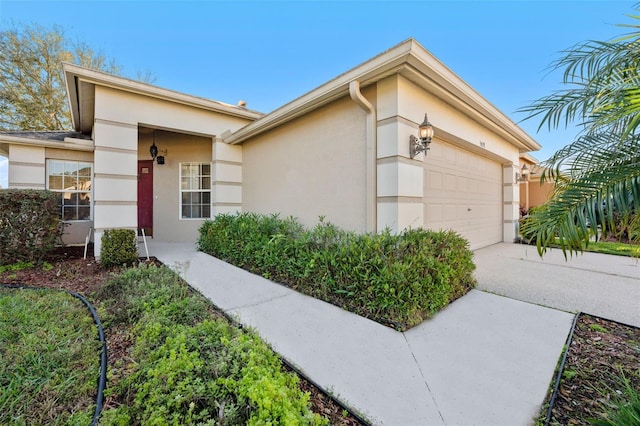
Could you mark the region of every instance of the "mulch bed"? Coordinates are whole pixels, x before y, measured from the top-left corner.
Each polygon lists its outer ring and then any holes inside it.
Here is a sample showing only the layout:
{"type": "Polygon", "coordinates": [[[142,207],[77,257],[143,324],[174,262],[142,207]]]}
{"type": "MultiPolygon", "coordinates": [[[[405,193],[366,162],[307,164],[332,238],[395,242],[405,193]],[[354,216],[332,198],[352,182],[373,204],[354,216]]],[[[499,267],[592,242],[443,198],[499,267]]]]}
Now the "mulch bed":
{"type": "MultiPolygon", "coordinates": [[[[9,271],[0,273],[0,283],[7,284],[14,284],[70,290],[85,295],[90,302],[90,294],[99,288],[119,270],[115,269],[103,269],[95,260],[92,255],[83,260],[84,247],[61,247],[50,253],[45,260],[54,267],[49,269],[39,266],[18,271],[9,271]]],[[[315,412],[327,417],[332,425],[358,426],[363,424],[355,417],[346,411],[332,399],[302,377],[300,377],[302,389],[310,393],[311,408],[315,412]]],[[[122,374],[126,374],[122,367],[122,360],[130,359],[133,343],[129,337],[128,332],[123,327],[105,328],[108,352],[108,369],[112,382],[117,381],[122,374]]],[[[112,398],[107,398],[104,403],[105,408],[116,406],[120,403],[112,398]]],[[[89,253],[94,252],[90,246],[89,253]]]]}
{"type": "Polygon", "coordinates": [[[614,406],[612,400],[616,399],[621,389],[620,379],[622,374],[631,381],[635,388],[640,390],[640,329],[586,314],[581,314],[577,322],[572,341],[569,347],[562,377],[552,412],[551,425],[590,425],[589,419],[597,419],[614,406]]]}

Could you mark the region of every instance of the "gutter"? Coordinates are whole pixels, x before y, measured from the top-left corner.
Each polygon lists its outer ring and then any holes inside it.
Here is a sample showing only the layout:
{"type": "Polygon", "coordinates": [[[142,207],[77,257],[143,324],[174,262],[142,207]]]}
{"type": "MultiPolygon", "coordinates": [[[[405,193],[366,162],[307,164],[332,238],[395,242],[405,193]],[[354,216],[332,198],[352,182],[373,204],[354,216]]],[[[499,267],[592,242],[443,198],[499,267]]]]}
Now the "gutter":
{"type": "Polygon", "coordinates": [[[366,216],[367,232],[373,233],[377,233],[377,112],[375,108],[362,94],[360,90],[360,81],[354,80],[349,83],[349,92],[351,99],[367,113],[366,152],[366,216]]]}
{"type": "Polygon", "coordinates": [[[5,135],[0,135],[0,144],[24,145],[41,147],[72,150],[79,151],[86,151],[90,152],[94,151],[93,141],[67,137],[62,141],[45,140],[32,138],[20,137],[5,135]]]}

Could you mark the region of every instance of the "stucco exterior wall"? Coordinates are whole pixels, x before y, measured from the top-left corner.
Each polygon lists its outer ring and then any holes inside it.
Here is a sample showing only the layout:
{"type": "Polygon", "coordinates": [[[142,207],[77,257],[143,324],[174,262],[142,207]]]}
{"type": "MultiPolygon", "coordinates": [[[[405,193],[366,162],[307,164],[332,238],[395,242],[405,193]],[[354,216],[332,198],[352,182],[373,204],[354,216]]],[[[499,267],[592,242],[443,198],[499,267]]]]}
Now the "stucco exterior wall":
{"type": "MultiPolygon", "coordinates": [[[[166,148],[156,143],[161,149],[168,149],[172,153],[165,157],[171,163],[156,177],[154,172],[154,192],[158,191],[159,208],[154,208],[154,227],[158,229],[154,234],[154,238],[172,241],[195,241],[197,227],[196,220],[189,224],[179,222],[177,210],[164,211],[172,203],[178,210],[179,194],[177,187],[178,173],[173,180],[170,176],[173,161],[193,161],[193,157],[212,159],[212,139],[227,130],[234,131],[250,122],[250,120],[209,111],[101,86],[95,86],[95,122],[93,134],[96,148],[94,169],[95,175],[95,202],[94,213],[95,235],[95,253],[99,254],[101,237],[104,230],[111,228],[124,228],[137,229],[137,158],[148,158],[149,143],[138,142],[138,127],[162,129],[178,133],[202,136],[208,140],[206,149],[198,143],[189,142],[183,157],[179,142],[166,141],[166,148]]],[[[154,171],[159,170],[157,164],[154,171]]]]}
{"type": "MultiPolygon", "coordinates": [[[[197,230],[205,219],[184,219],[180,217],[180,188],[179,175],[181,162],[203,162],[210,163],[212,159],[212,139],[203,137],[164,131],[155,131],[155,142],[160,151],[160,155],[165,156],[165,164],[161,165],[154,163],[153,168],[153,238],[163,241],[176,242],[195,242],[197,238],[197,230]]],[[[150,160],[149,148],[153,142],[153,133],[140,133],[138,155],[138,160],[150,160]]]]}
{"type": "Polygon", "coordinates": [[[35,147],[20,145],[9,145],[9,161],[8,180],[9,188],[14,188],[45,189],[45,147],[35,147]]]}
{"type": "MultiPolygon", "coordinates": [[[[439,146],[451,146],[451,151],[469,152],[469,157],[479,156],[496,165],[491,169],[502,170],[502,189],[498,188],[497,193],[492,195],[498,204],[490,209],[496,212],[494,228],[502,229],[503,241],[511,241],[515,238],[518,215],[518,186],[510,175],[515,173],[514,164],[518,165],[519,149],[481,123],[471,118],[441,99],[428,92],[401,75],[397,74],[377,82],[378,130],[378,228],[388,226],[396,232],[408,227],[425,226],[430,222],[427,216],[429,200],[429,165],[441,161],[436,154],[439,146]],[[417,134],[418,125],[423,121],[426,112],[437,133],[432,143],[433,154],[419,154],[412,160],[409,154],[409,137],[417,134]]],[[[458,177],[466,179],[463,168],[458,166],[458,177]]],[[[471,235],[475,232],[469,228],[466,232],[471,235]]]]}
{"type": "Polygon", "coordinates": [[[347,96],[331,103],[289,123],[281,128],[277,128],[243,143],[243,210],[267,214],[279,212],[283,216],[295,216],[307,226],[314,226],[321,215],[339,227],[360,232],[366,232],[366,113],[347,96]]]}
{"type": "Polygon", "coordinates": [[[554,186],[553,182],[547,182],[541,183],[539,178],[531,178],[528,182],[520,184],[521,195],[524,190],[528,190],[528,204],[527,208],[535,207],[543,204],[547,202],[551,196],[554,186]],[[522,187],[526,186],[526,188],[522,187]]]}

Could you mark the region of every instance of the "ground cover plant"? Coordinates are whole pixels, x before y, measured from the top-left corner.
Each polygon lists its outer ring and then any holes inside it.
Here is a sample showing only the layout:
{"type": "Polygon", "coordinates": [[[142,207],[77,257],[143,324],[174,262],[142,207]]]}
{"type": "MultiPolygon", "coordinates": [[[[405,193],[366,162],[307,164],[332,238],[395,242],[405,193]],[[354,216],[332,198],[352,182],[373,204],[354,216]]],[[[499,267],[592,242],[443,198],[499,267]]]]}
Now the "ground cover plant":
{"type": "Polygon", "coordinates": [[[321,220],[315,228],[308,230],[293,218],[282,219],[276,215],[266,216],[249,213],[232,215],[219,215],[212,221],[205,222],[200,229],[199,249],[218,258],[317,298],[397,329],[404,330],[418,324],[472,289],[476,283],[472,273],[475,268],[467,241],[451,231],[406,230],[398,236],[386,231],[376,235],[347,232],[321,220]]]}
{"type": "MultiPolygon", "coordinates": [[[[330,398],[302,378],[296,387],[297,376],[279,374],[275,370],[290,371],[280,365],[280,361],[253,335],[247,335],[234,327],[207,301],[166,268],[144,268],[126,272],[121,268],[103,268],[92,258],[82,259],[84,247],[64,247],[50,253],[43,265],[24,264],[0,270],[0,282],[25,284],[42,287],[63,288],[84,294],[96,307],[103,320],[108,349],[108,377],[103,414],[99,424],[169,424],[171,419],[179,419],[185,424],[196,423],[195,418],[202,417],[204,400],[196,399],[181,405],[174,401],[162,401],[168,395],[196,396],[195,390],[220,388],[223,381],[227,399],[220,399],[207,422],[212,424],[224,412],[225,424],[244,424],[244,418],[255,412],[267,413],[271,411],[257,408],[260,404],[276,407],[300,407],[305,398],[299,389],[308,393],[311,412],[330,418],[330,424],[357,425],[362,424],[330,398]],[[239,368],[245,361],[261,379],[251,388],[249,378],[238,379],[239,368]],[[144,398],[154,398],[157,407],[166,402],[166,407],[158,410],[167,416],[161,419],[146,411],[150,406],[144,398]],[[215,366],[220,382],[207,383],[196,372],[209,374],[215,366]],[[238,401],[252,401],[246,411],[232,412],[238,401]],[[222,372],[225,368],[235,370],[224,379],[222,372]],[[245,389],[243,394],[234,400],[233,392],[245,389]],[[245,358],[233,359],[239,350],[245,358]],[[204,353],[202,364],[195,355],[204,353]],[[261,358],[267,359],[263,365],[257,361],[261,358]],[[262,379],[265,369],[271,373],[262,379]],[[253,351],[258,354],[247,359],[253,351]],[[191,375],[184,373],[191,367],[191,375]]],[[[46,407],[51,412],[67,409],[74,400],[46,407]]],[[[98,384],[92,380],[94,396],[98,384]]],[[[0,421],[0,424],[17,424],[10,422],[0,421]]]]}
{"type": "Polygon", "coordinates": [[[135,343],[132,358],[134,365],[129,374],[109,391],[124,403],[102,413],[101,424],[191,424],[202,422],[229,424],[325,424],[326,420],[315,414],[308,407],[308,396],[300,391],[297,375],[282,372],[279,358],[255,334],[238,329],[223,318],[212,318],[209,305],[203,297],[190,291],[187,285],[173,272],[167,268],[152,265],[129,269],[109,281],[97,294],[101,316],[106,324],[116,327],[124,322],[133,322],[132,335],[135,343]]]}
{"type": "Polygon", "coordinates": [[[85,425],[90,424],[95,409],[97,384],[100,369],[100,356],[101,346],[92,316],[81,301],[64,292],[53,290],[35,290],[0,287],[0,424],[70,424],[85,425]]]}
{"type": "MultiPolygon", "coordinates": [[[[569,347],[549,425],[612,425],[627,426],[640,425],[640,329],[589,315],[581,314],[576,325],[573,338],[569,347]]],[[[536,424],[544,424],[548,407],[547,403],[536,424]]]]}

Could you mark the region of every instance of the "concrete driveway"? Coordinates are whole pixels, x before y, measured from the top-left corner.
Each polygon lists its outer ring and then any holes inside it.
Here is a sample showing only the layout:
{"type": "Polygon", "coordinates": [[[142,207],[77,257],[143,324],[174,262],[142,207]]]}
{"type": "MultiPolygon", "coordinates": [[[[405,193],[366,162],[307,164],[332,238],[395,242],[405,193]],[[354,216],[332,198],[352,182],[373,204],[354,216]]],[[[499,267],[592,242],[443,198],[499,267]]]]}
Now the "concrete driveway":
{"type": "Polygon", "coordinates": [[[569,257],[566,261],[561,251],[556,249],[549,251],[541,259],[534,246],[503,243],[480,249],[475,251],[474,260],[477,266],[475,275],[478,281],[478,289],[502,295],[510,298],[571,312],[580,311],[640,327],[640,260],[627,257],[590,253],[569,257]]]}

